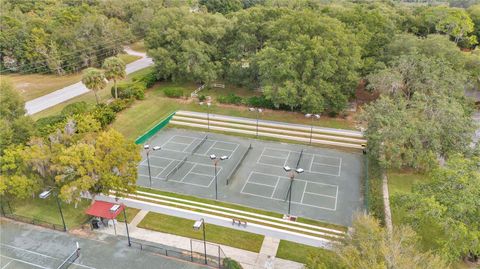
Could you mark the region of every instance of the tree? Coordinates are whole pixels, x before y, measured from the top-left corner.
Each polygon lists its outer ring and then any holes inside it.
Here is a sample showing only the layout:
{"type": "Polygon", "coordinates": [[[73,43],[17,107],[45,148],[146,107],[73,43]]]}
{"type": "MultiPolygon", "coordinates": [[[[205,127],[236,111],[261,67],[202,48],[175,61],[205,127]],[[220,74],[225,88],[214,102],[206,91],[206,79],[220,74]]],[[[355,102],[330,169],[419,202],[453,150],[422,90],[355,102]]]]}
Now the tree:
{"type": "Polygon", "coordinates": [[[366,123],[367,129],[365,133],[369,141],[368,146],[371,153],[387,167],[410,167],[420,170],[428,170],[435,166],[437,158],[441,157],[445,158],[458,152],[466,152],[470,144],[474,126],[470,117],[471,113],[471,107],[464,97],[464,89],[465,79],[460,72],[455,70],[446,62],[438,59],[432,59],[418,55],[400,57],[391,68],[373,74],[368,77],[370,89],[381,93],[381,97],[376,101],[366,106],[360,118],[366,123]]]}
{"type": "Polygon", "coordinates": [[[199,13],[192,13],[186,8],[168,8],[159,11],[151,24],[150,30],[145,38],[145,42],[150,54],[155,61],[155,68],[158,78],[169,79],[174,81],[183,80],[206,83],[211,82],[218,78],[221,73],[221,62],[222,56],[219,49],[218,44],[225,34],[225,29],[229,23],[221,14],[199,13]]]}
{"type": "Polygon", "coordinates": [[[401,222],[412,226],[419,233],[426,233],[421,242],[437,251],[450,261],[455,261],[461,258],[468,257],[476,261],[480,255],[480,198],[480,173],[477,167],[480,161],[479,157],[465,157],[461,155],[455,155],[448,160],[445,166],[436,168],[429,175],[430,180],[414,185],[412,193],[396,195],[392,197],[393,208],[401,218],[401,222]]]}
{"type": "Polygon", "coordinates": [[[0,157],[3,153],[3,150],[12,144],[22,144],[28,141],[31,136],[35,133],[35,124],[29,116],[26,116],[25,104],[18,92],[14,89],[12,84],[7,79],[1,79],[0,84],[0,157]]]}
{"type": "Polygon", "coordinates": [[[220,13],[225,14],[241,10],[243,6],[242,5],[242,1],[240,0],[199,0],[199,4],[205,6],[209,12],[214,13],[220,13]]]}
{"type": "Polygon", "coordinates": [[[102,67],[105,71],[105,78],[109,80],[113,80],[114,84],[115,94],[115,99],[119,98],[118,97],[117,86],[117,80],[124,79],[126,76],[126,66],[124,62],[120,58],[116,57],[110,57],[105,60],[102,66],[102,67]]]}
{"type": "Polygon", "coordinates": [[[97,104],[99,104],[99,101],[97,93],[100,90],[106,87],[107,83],[107,81],[102,71],[98,69],[94,68],[89,68],[84,71],[84,73],[82,77],[82,82],[86,87],[94,92],[97,104]]]}
{"type": "Polygon", "coordinates": [[[259,69],[260,79],[266,98],[272,100],[277,106],[285,105],[291,108],[300,107],[304,112],[321,111],[326,110],[334,114],[340,112],[346,105],[347,100],[352,94],[358,80],[357,72],[360,62],[360,49],[354,42],[355,37],[348,33],[342,23],[335,19],[314,14],[310,11],[297,11],[285,14],[271,24],[268,30],[270,34],[270,40],[262,50],[256,54],[255,61],[259,69]],[[303,106],[301,100],[308,100],[303,106]]]}
{"type": "Polygon", "coordinates": [[[364,269],[379,268],[377,269],[390,268],[406,269],[415,268],[421,269],[438,268],[448,268],[444,261],[437,256],[427,252],[421,252],[418,243],[418,238],[411,228],[403,226],[395,228],[391,237],[387,232],[379,223],[378,220],[370,216],[362,215],[358,215],[354,220],[352,229],[346,236],[342,243],[335,247],[333,255],[325,255],[322,257],[311,257],[307,263],[305,268],[312,269],[334,268],[339,269],[364,269]]]}

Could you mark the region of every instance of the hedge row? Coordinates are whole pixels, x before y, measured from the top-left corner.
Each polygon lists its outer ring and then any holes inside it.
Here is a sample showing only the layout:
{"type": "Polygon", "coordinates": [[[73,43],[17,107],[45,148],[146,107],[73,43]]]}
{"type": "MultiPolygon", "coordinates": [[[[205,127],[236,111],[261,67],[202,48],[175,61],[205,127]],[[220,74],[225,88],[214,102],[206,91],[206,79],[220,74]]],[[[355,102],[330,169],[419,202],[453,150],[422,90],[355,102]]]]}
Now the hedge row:
{"type": "MultiPolygon", "coordinates": [[[[139,74],[133,77],[131,82],[121,82],[117,84],[117,89],[119,99],[127,99],[134,98],[138,100],[144,99],[144,93],[146,89],[153,86],[157,80],[155,73],[152,71],[145,74],[139,74]]],[[[112,85],[111,92],[112,97],[115,97],[115,87],[112,85]]]]}

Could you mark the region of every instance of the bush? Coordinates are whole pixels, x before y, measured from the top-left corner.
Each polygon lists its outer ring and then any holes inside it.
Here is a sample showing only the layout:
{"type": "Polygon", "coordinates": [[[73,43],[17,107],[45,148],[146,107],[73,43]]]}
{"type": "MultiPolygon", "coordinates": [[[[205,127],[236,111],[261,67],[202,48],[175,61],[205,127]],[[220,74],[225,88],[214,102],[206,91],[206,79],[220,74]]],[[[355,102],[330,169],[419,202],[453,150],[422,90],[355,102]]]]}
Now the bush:
{"type": "Polygon", "coordinates": [[[176,87],[168,87],[164,89],[164,93],[167,97],[174,98],[178,98],[182,97],[184,93],[182,88],[176,87]]]}
{"type": "Polygon", "coordinates": [[[254,96],[246,98],[245,102],[247,106],[264,108],[274,109],[275,107],[272,101],[265,98],[265,96],[261,95],[263,96],[254,96]]]}
{"type": "Polygon", "coordinates": [[[38,131],[41,136],[46,136],[50,134],[56,130],[60,124],[63,124],[66,118],[64,115],[54,115],[56,116],[52,116],[41,118],[36,121],[36,126],[38,131]]]}
{"type": "Polygon", "coordinates": [[[198,98],[200,102],[204,102],[206,100],[206,96],[204,95],[199,95],[198,98]]]}
{"type": "Polygon", "coordinates": [[[150,73],[138,75],[132,78],[132,81],[135,82],[143,83],[145,87],[145,88],[149,88],[153,86],[157,81],[157,79],[156,75],[154,71],[151,71],[150,73]]]}
{"type": "Polygon", "coordinates": [[[114,121],[116,116],[116,114],[111,107],[108,106],[104,104],[98,104],[95,109],[91,112],[94,118],[101,124],[102,128],[103,128],[114,121]]]}
{"type": "Polygon", "coordinates": [[[233,104],[238,105],[242,103],[243,99],[242,97],[238,96],[233,93],[229,93],[228,95],[224,96],[219,96],[218,95],[217,100],[219,103],[228,104],[233,104]]]}
{"type": "MultiPolygon", "coordinates": [[[[144,99],[144,92],[146,88],[144,84],[141,82],[123,82],[117,84],[118,97],[121,99],[128,99],[133,97],[136,99],[144,99]]],[[[111,91],[112,97],[115,97],[115,90],[114,86],[112,86],[111,91]]]]}
{"type": "Polygon", "coordinates": [[[133,103],[134,99],[135,98],[130,98],[128,99],[117,99],[113,101],[109,104],[109,107],[116,113],[121,111],[127,108],[133,103]]]}
{"type": "Polygon", "coordinates": [[[230,258],[225,258],[223,261],[223,268],[232,269],[243,269],[243,267],[236,261],[230,258]]]}
{"type": "Polygon", "coordinates": [[[68,105],[63,108],[60,115],[69,116],[77,114],[81,114],[85,113],[89,110],[88,105],[85,101],[80,101],[82,102],[76,102],[68,105]]]}

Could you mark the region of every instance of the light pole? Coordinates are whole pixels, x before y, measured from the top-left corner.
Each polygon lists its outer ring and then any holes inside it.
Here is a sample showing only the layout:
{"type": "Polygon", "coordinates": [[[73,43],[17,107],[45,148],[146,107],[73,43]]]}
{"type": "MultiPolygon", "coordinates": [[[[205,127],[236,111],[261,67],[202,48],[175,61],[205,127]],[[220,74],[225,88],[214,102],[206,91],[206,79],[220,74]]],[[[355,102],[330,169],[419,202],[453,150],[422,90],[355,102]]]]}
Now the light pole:
{"type": "Polygon", "coordinates": [[[128,224],[126,212],[126,208],[124,206],[123,211],[124,217],[126,229],[128,244],[129,247],[131,247],[131,240],[129,235],[128,224]]]}
{"type": "Polygon", "coordinates": [[[288,198],[289,203],[288,204],[288,214],[290,217],[291,205],[292,187],[294,182],[295,174],[300,174],[304,172],[304,169],[300,168],[297,168],[294,170],[288,166],[284,166],[284,170],[289,174],[290,182],[289,188],[288,190],[286,199],[288,198]]]}
{"type": "MultiPolygon", "coordinates": [[[[209,131],[210,129],[209,124],[210,112],[211,102],[208,102],[206,103],[207,107],[207,130],[209,131]]],[[[202,105],[203,105],[203,103],[199,103],[202,105]]]]}
{"type": "MultiPolygon", "coordinates": [[[[56,201],[57,205],[59,210],[62,221],[64,231],[66,232],[67,230],[63,214],[60,203],[58,196],[58,193],[56,193],[54,194],[56,201]]],[[[52,189],[44,191],[38,195],[40,199],[44,199],[48,198],[51,194],[53,190],[53,187],[52,189]]]]}
{"type": "Polygon", "coordinates": [[[254,112],[256,112],[256,137],[258,140],[258,135],[259,119],[259,114],[263,112],[264,111],[260,108],[251,107],[250,109],[249,107],[249,111],[254,112]]]}
{"type": "Polygon", "coordinates": [[[313,131],[313,120],[316,119],[318,120],[321,117],[320,114],[312,114],[309,113],[305,114],[306,119],[307,118],[311,118],[311,128],[310,139],[309,143],[311,146],[312,141],[313,131]]]}
{"type": "MultiPolygon", "coordinates": [[[[149,158],[150,150],[150,145],[146,144],[144,146],[144,150],[146,150],[147,159],[148,169],[149,177],[150,187],[152,187],[152,182],[151,171],[149,158]]],[[[160,146],[155,146],[152,148],[154,151],[159,150],[162,148],[160,146]]]]}
{"type": "Polygon", "coordinates": [[[210,154],[210,159],[213,161],[214,165],[214,171],[215,189],[215,199],[218,200],[218,189],[217,172],[217,165],[219,161],[223,161],[229,159],[229,156],[224,156],[218,157],[214,154],[212,154],[211,156],[210,154]]]}
{"type": "Polygon", "coordinates": [[[205,226],[205,222],[203,218],[200,218],[202,219],[196,221],[193,226],[193,228],[196,232],[197,231],[201,228],[199,227],[203,227],[203,233],[204,251],[204,258],[205,264],[207,264],[207,260],[206,243],[206,239],[205,226]]]}

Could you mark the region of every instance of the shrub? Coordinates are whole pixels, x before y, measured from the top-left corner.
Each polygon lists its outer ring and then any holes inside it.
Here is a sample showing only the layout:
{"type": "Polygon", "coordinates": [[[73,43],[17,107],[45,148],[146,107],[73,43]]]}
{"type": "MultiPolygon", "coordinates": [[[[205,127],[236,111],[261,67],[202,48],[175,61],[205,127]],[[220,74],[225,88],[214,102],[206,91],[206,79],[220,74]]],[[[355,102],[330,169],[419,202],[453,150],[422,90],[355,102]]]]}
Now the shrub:
{"type": "Polygon", "coordinates": [[[138,75],[132,78],[132,81],[135,82],[139,82],[144,84],[145,88],[149,88],[153,86],[157,81],[156,73],[153,71],[150,72],[145,74],[138,75]]]}
{"type": "MultiPolygon", "coordinates": [[[[117,85],[118,97],[121,99],[126,99],[134,97],[135,98],[141,100],[139,99],[144,99],[144,92],[146,88],[144,84],[141,82],[124,82],[122,83],[118,83],[117,85]]],[[[111,91],[112,97],[115,97],[115,90],[113,86],[112,85],[111,91]]]]}
{"type": "Polygon", "coordinates": [[[217,97],[217,101],[224,104],[233,104],[237,105],[242,103],[243,99],[242,97],[238,96],[233,93],[229,93],[228,95],[224,96],[219,96],[217,97]]]}
{"type": "Polygon", "coordinates": [[[199,95],[198,98],[200,102],[204,102],[206,100],[206,96],[204,95],[199,95]]]}
{"type": "Polygon", "coordinates": [[[184,93],[182,88],[176,87],[168,87],[164,89],[164,93],[167,97],[174,98],[178,98],[182,97],[184,93]]]}
{"type": "Polygon", "coordinates": [[[101,124],[102,128],[106,126],[115,120],[116,114],[111,107],[108,106],[104,104],[98,104],[95,109],[91,112],[94,118],[101,124]]]}
{"type": "Polygon", "coordinates": [[[52,116],[41,118],[36,121],[36,126],[38,131],[41,136],[46,136],[50,134],[56,130],[59,126],[59,125],[63,124],[66,118],[64,115],[54,115],[56,116],[52,116]]]}
{"type": "Polygon", "coordinates": [[[265,96],[261,95],[263,96],[254,96],[246,98],[245,102],[247,106],[264,108],[274,109],[275,107],[272,101],[265,98],[265,96]]]}
{"type": "Polygon", "coordinates": [[[82,102],[76,102],[68,105],[63,108],[61,112],[61,115],[68,116],[77,114],[81,114],[86,113],[89,109],[88,104],[84,101],[80,101],[82,102]]]}
{"type": "Polygon", "coordinates": [[[117,99],[113,101],[109,104],[109,107],[115,112],[119,112],[125,109],[131,105],[133,103],[134,99],[135,98],[131,98],[127,99],[117,99]]]}
{"type": "Polygon", "coordinates": [[[240,263],[230,258],[225,258],[223,261],[223,268],[232,269],[243,269],[243,268],[240,264],[240,263]]]}

